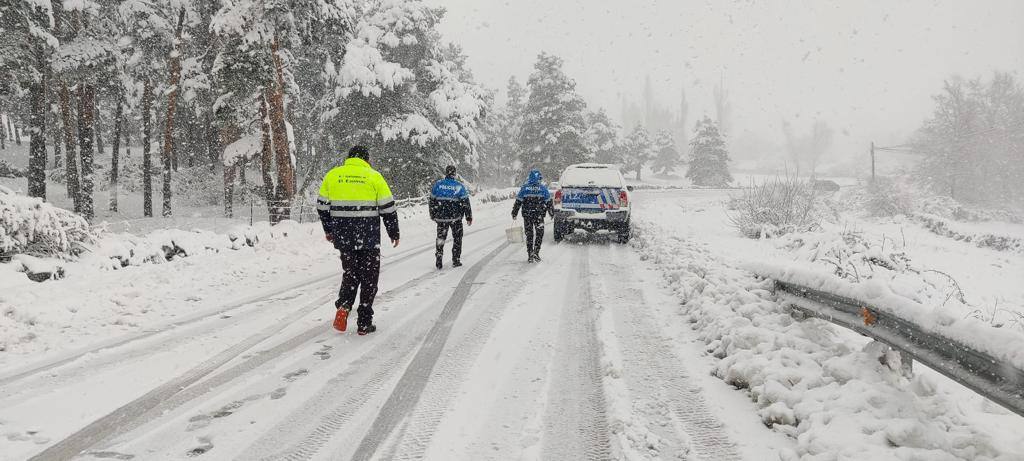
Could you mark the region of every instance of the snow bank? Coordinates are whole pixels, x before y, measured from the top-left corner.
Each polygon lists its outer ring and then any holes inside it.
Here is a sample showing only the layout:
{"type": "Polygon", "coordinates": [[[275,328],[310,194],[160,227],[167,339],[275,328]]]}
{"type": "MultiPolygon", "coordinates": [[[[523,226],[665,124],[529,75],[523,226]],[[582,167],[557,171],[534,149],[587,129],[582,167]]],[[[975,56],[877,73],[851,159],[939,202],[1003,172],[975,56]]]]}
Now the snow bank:
{"type": "MultiPolygon", "coordinates": [[[[857,232],[833,232],[792,234],[779,241],[779,246],[788,250],[792,259],[748,263],[745,268],[765,277],[788,282],[860,301],[877,309],[915,323],[924,329],[970,346],[1024,369],[1024,323],[1000,323],[998,319],[974,315],[980,308],[971,305],[955,280],[943,273],[915,266],[909,256],[895,250],[892,244],[887,251],[884,241],[878,245],[869,244],[857,232]]],[[[1024,306],[1011,307],[1011,312],[1024,312],[1024,306]]]]}
{"type": "Polygon", "coordinates": [[[266,222],[257,223],[252,226],[238,226],[225,235],[203,230],[160,229],[142,237],[126,233],[106,234],[101,236],[95,245],[90,246],[75,265],[75,269],[96,269],[115,270],[130,266],[164,263],[179,258],[251,247],[262,241],[286,237],[292,232],[296,232],[301,225],[293,221],[283,221],[274,227],[266,222]]]}
{"type": "MultiPolygon", "coordinates": [[[[984,399],[956,401],[949,392],[940,392],[934,379],[922,372],[909,380],[881,362],[872,347],[862,347],[858,336],[817,319],[796,322],[772,295],[772,283],[729,265],[703,245],[677,237],[673,229],[638,218],[633,246],[662,272],[666,281],[681,301],[680,316],[692,326],[708,353],[720,359],[712,374],[746,392],[758,407],[763,423],[795,439],[798,457],[809,460],[871,459],[930,460],[979,459],[1002,460],[1021,459],[1024,449],[1018,439],[1011,448],[1004,447],[973,424],[981,410],[970,406],[984,399]]],[[[986,419],[1000,416],[985,414],[986,419]]]]}

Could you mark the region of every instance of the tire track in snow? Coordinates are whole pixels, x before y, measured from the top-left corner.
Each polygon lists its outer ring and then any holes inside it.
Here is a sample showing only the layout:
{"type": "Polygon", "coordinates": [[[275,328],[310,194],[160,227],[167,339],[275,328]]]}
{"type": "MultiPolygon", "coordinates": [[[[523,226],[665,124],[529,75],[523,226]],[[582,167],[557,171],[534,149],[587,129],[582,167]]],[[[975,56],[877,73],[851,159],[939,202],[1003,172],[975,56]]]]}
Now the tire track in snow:
{"type": "Polygon", "coordinates": [[[487,264],[511,245],[504,243],[471,267],[456,288],[437,321],[428,333],[422,345],[396,385],[394,390],[381,409],[366,435],[358,446],[351,460],[370,460],[381,445],[398,425],[416,406],[431,375],[456,320],[471,292],[473,283],[487,264]]]}
{"type": "MultiPolygon", "coordinates": [[[[487,304],[483,311],[476,314],[476,323],[450,347],[445,349],[445,353],[432,374],[420,400],[397,437],[398,443],[390,451],[382,455],[381,459],[414,460],[423,459],[442,418],[451,408],[451,404],[467,372],[474,364],[481,351],[489,339],[494,328],[511,305],[511,301],[519,297],[527,288],[537,286],[525,282],[546,279],[552,276],[551,272],[559,269],[558,261],[565,256],[565,246],[557,246],[541,267],[534,267],[519,280],[511,280],[509,275],[489,283],[508,288],[504,292],[487,298],[500,301],[487,304]]],[[[486,303],[486,299],[481,299],[480,304],[486,303]]],[[[343,454],[335,453],[339,459],[343,454]]]]}
{"type": "Polygon", "coordinates": [[[561,312],[559,333],[550,380],[547,411],[544,420],[544,431],[540,458],[547,460],[572,460],[576,459],[595,460],[611,459],[611,446],[609,440],[595,321],[590,285],[584,278],[589,272],[590,245],[584,245],[575,256],[577,260],[568,284],[569,289],[576,291],[574,301],[565,303],[561,312]]]}
{"type": "MultiPolygon", "coordinates": [[[[26,393],[37,394],[78,382],[85,374],[94,375],[113,368],[123,367],[130,362],[189,343],[221,329],[238,327],[238,324],[227,325],[223,322],[213,321],[211,314],[209,324],[185,330],[173,336],[117,354],[103,354],[96,358],[69,365],[67,369],[44,376],[28,376],[10,385],[0,388],[0,405],[13,400],[26,393]]],[[[266,300],[263,304],[272,305],[309,297],[310,293],[293,293],[309,286],[318,291],[327,285],[323,280],[288,292],[289,296],[280,296],[266,300]]],[[[236,315],[247,315],[242,321],[249,322],[257,315],[266,314],[262,308],[258,308],[251,312],[240,312],[236,315]]],[[[264,324],[267,319],[260,319],[256,324],[264,324]]],[[[271,316],[280,313],[270,312],[271,316]]],[[[221,311],[221,315],[229,311],[221,311]]]]}
{"type": "Polygon", "coordinates": [[[741,459],[734,444],[724,432],[722,425],[709,408],[700,388],[691,381],[687,371],[670,343],[671,339],[662,337],[660,326],[654,324],[646,313],[652,311],[641,288],[642,282],[637,280],[628,267],[610,262],[629,260],[614,254],[628,249],[614,248],[606,252],[605,262],[599,263],[596,279],[589,282],[599,287],[603,309],[609,309],[614,319],[614,338],[622,354],[622,376],[628,384],[634,412],[644,413],[640,419],[653,424],[664,418],[660,405],[645,406],[657,402],[666,405],[673,425],[649,424],[647,429],[661,437],[671,449],[682,449],[683,453],[659,453],[659,457],[681,455],[689,459],[716,461],[737,461],[741,459]],[[675,428],[674,434],[668,428],[675,428]]]}
{"type": "MultiPolygon", "coordinates": [[[[427,333],[416,335],[408,335],[408,329],[398,327],[385,343],[389,348],[382,357],[378,351],[370,351],[350,366],[348,371],[331,380],[318,395],[308,401],[302,410],[293,412],[291,421],[278,426],[282,429],[296,423],[301,425],[300,433],[306,434],[302,439],[283,450],[278,450],[281,444],[280,437],[271,437],[254,444],[236,459],[242,460],[257,459],[298,461],[312,458],[378,393],[382,391],[385,384],[401,371],[401,366],[420,345],[419,350],[407,368],[364,439],[364,444],[379,434],[383,441],[398,422],[388,418],[401,416],[400,412],[405,405],[414,405],[418,395],[415,378],[426,364],[424,357],[429,357],[435,344],[443,345],[461,306],[475,279],[485,266],[509,245],[501,244],[472,266],[461,279],[440,315],[427,333]],[[321,414],[313,427],[300,422],[314,419],[321,414]]],[[[430,312],[425,311],[406,322],[413,325],[423,324],[430,312]]],[[[377,445],[370,441],[374,448],[367,448],[371,456],[377,445]]]]}
{"type": "MultiPolygon", "coordinates": [[[[246,351],[279,333],[282,325],[290,324],[328,303],[335,296],[331,294],[322,296],[290,315],[282,321],[269,326],[166,383],[109,413],[34,456],[29,460],[63,460],[70,459],[90,448],[118,434],[126,432],[146,422],[140,419],[144,416],[156,417],[248,372],[253,370],[291,350],[330,332],[330,327],[320,325],[307,329],[266,351],[254,355],[243,362],[209,379],[196,389],[186,389],[246,351]]],[[[426,250],[417,250],[390,262],[395,264],[413,257],[426,250]]],[[[418,283],[437,275],[436,271],[429,273],[408,283],[418,283]]]]}
{"type": "MultiPolygon", "coordinates": [[[[330,273],[315,276],[302,281],[262,291],[254,295],[243,298],[221,307],[197,313],[154,328],[101,342],[81,350],[72,352],[67,355],[32,365],[25,369],[0,377],[0,388],[5,386],[73,362],[86,356],[105,350],[117,348],[203,321],[246,306],[280,296],[281,292],[290,292],[337,279],[338,275],[335,270],[330,273]]],[[[434,242],[387,257],[384,261],[385,267],[403,262],[409,259],[434,250],[434,242]]],[[[166,343],[180,338],[173,337],[151,346],[146,347],[145,352],[164,348],[166,343]]],[[[496,224],[482,227],[466,232],[466,237],[500,226],[496,224]]],[[[121,354],[110,358],[109,363],[123,363],[121,354]]],[[[90,365],[86,370],[93,370],[95,366],[90,365]]],[[[216,329],[220,325],[214,325],[212,329],[216,329]]]]}

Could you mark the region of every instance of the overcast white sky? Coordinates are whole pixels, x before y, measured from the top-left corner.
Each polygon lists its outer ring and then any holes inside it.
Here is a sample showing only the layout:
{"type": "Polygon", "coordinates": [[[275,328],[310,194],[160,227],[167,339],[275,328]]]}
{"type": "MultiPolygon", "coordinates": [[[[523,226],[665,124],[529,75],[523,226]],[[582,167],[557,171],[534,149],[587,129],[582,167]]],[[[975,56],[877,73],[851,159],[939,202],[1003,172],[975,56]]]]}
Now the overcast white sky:
{"type": "Polygon", "coordinates": [[[817,1],[561,0],[428,0],[449,9],[441,28],[447,39],[463,45],[477,78],[487,86],[503,89],[510,74],[526,79],[537,54],[543,50],[564,57],[568,73],[577,81],[579,91],[592,106],[602,106],[618,119],[620,112],[619,94],[638,97],[648,74],[666,103],[675,108],[683,87],[691,100],[690,121],[704,113],[713,114],[711,99],[713,85],[722,77],[732,97],[734,131],[749,130],[766,137],[780,138],[779,120],[787,118],[804,127],[817,117],[827,120],[836,130],[836,149],[858,149],[869,141],[899,142],[931,111],[930,95],[938,90],[943,79],[955,72],[966,76],[987,75],[997,69],[1024,74],[1024,0],[817,1]]]}

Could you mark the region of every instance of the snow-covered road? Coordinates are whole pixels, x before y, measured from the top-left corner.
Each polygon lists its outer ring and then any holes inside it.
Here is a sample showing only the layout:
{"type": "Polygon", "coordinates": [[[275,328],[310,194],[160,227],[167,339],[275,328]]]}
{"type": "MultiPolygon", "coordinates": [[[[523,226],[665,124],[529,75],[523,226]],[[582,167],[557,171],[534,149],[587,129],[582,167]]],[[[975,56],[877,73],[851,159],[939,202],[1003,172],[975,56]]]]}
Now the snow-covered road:
{"type": "MultiPolygon", "coordinates": [[[[409,230],[411,247],[386,253],[374,335],[340,334],[329,328],[338,275],[316,273],[269,293],[251,293],[158,326],[115,338],[97,338],[93,345],[0,374],[0,459],[66,459],[366,460],[415,459],[451,460],[694,459],[703,460],[788,459],[836,447],[820,440],[802,450],[796,432],[766,428],[763,407],[710,373],[722,363],[697,320],[683,315],[677,284],[691,283],[684,276],[661,270],[651,254],[673,250],[664,242],[715,241],[720,235],[697,236],[704,216],[718,213],[704,209],[722,198],[722,192],[637,193],[638,230],[649,238],[627,247],[601,237],[574,236],[561,244],[545,243],[543,264],[527,264],[524,249],[504,242],[504,225],[474,226],[467,236],[463,268],[435,271],[428,229],[409,230]],[[665,210],[694,221],[684,224],[664,219],[665,210]]],[[[751,276],[725,267],[736,253],[714,255],[703,243],[689,243],[672,260],[711,284],[727,283],[705,292],[741,293],[745,307],[725,296],[724,301],[750,319],[735,329],[754,339],[754,327],[796,332],[772,310],[770,297],[751,276]],[[723,269],[699,267],[710,259],[721,257],[723,269]],[[718,278],[721,271],[739,279],[718,278]]],[[[814,360],[825,361],[831,354],[857,356],[857,347],[829,345],[861,340],[822,324],[814,360]]],[[[478,222],[505,223],[506,205],[483,206],[478,222]]],[[[761,342],[757,353],[771,354],[783,340],[761,342]]],[[[728,246],[753,252],[757,245],[751,241],[728,246]]],[[[902,411],[908,417],[925,403],[902,411]]],[[[805,369],[808,361],[791,354],[805,369]]]]}

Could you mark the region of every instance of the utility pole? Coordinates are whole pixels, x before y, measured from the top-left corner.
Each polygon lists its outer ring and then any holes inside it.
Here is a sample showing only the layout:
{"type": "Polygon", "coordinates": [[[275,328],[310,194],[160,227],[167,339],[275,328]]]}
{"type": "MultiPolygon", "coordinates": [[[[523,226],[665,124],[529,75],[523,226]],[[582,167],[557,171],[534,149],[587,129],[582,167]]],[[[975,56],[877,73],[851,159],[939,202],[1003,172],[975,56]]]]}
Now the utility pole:
{"type": "Polygon", "coordinates": [[[871,142],[871,148],[870,152],[871,156],[871,183],[874,184],[876,176],[875,157],[875,146],[874,142],[871,142]]]}

